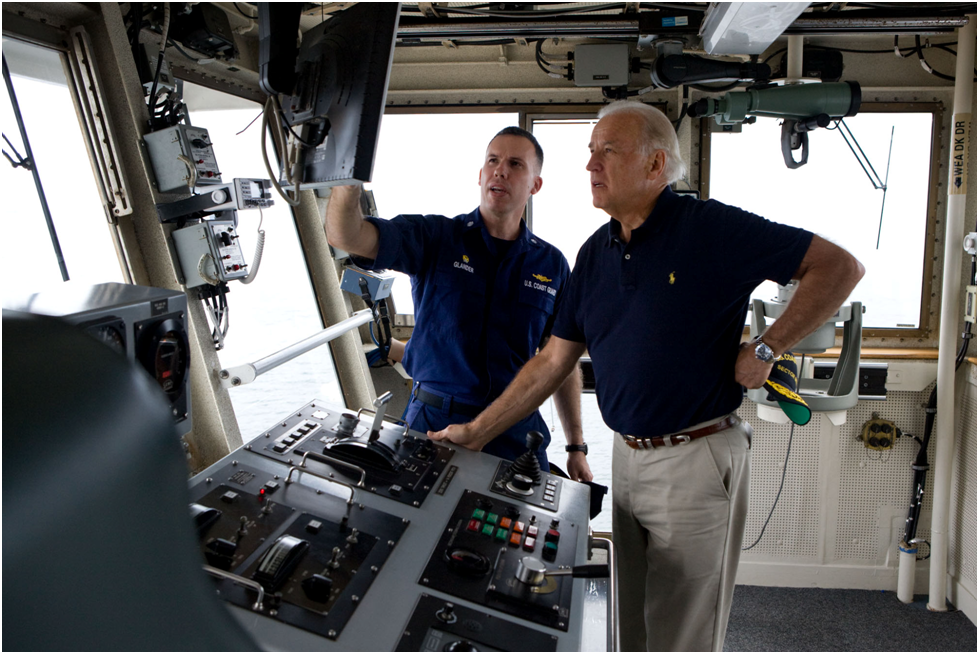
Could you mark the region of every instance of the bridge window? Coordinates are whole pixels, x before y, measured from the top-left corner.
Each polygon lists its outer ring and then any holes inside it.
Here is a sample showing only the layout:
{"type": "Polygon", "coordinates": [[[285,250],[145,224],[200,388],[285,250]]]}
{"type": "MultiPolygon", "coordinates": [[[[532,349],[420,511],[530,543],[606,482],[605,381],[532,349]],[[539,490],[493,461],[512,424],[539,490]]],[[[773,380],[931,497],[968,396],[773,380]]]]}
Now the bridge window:
{"type": "Polygon", "coordinates": [[[590,175],[585,168],[589,158],[588,145],[597,117],[586,114],[581,116],[554,117],[550,116],[531,116],[532,130],[545,152],[544,185],[532,202],[532,223],[534,232],[560,249],[573,268],[580,246],[601,226],[608,223],[610,217],[603,210],[595,208],[592,203],[590,175]]]}
{"type": "MultiPolygon", "coordinates": [[[[39,174],[70,280],[76,283],[91,284],[125,280],[113,243],[114,228],[109,224],[98,192],[59,52],[3,38],[3,51],[33,153],[34,163],[39,174]]],[[[0,167],[4,192],[5,229],[0,252],[4,282],[4,298],[10,298],[50,289],[64,283],[31,171],[25,167],[12,167],[6,159],[0,167]]],[[[11,144],[3,143],[3,151],[14,159],[27,156],[7,89],[5,84],[2,93],[2,132],[11,144]]]]}
{"type": "MultiPolygon", "coordinates": [[[[910,336],[928,325],[923,323],[928,308],[922,301],[931,276],[927,250],[928,217],[935,186],[931,178],[934,114],[929,110],[902,111],[865,105],[860,114],[845,121],[888,191],[877,190],[842,137],[840,130],[819,130],[811,132],[808,164],[792,171],[784,165],[780,148],[780,121],[760,117],[754,125],[744,125],[741,133],[711,133],[709,149],[709,196],[782,223],[806,228],[846,248],[865,265],[867,273],[850,298],[865,304],[864,326],[882,335],[899,329],[910,336]]],[[[775,283],[767,282],[757,288],[753,296],[768,300],[776,295],[775,283]]]]}

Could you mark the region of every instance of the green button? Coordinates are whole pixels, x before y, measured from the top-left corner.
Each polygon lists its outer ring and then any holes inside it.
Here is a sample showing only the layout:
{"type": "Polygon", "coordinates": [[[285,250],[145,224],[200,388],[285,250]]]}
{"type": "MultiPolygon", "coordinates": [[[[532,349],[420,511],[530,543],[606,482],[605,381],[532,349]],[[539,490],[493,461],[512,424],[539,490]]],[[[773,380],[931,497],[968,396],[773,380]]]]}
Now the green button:
{"type": "Polygon", "coordinates": [[[482,509],[478,509],[478,508],[473,511],[472,517],[475,519],[479,520],[483,520],[486,514],[484,510],[482,509]]]}
{"type": "Polygon", "coordinates": [[[493,535],[496,528],[493,524],[485,523],[482,529],[482,532],[484,535],[491,536],[493,535]]]}
{"type": "Polygon", "coordinates": [[[508,530],[503,528],[498,528],[494,537],[498,540],[505,541],[507,538],[508,530]]]}
{"type": "Polygon", "coordinates": [[[498,521],[498,515],[494,513],[489,513],[486,517],[486,522],[490,523],[495,525],[498,521]]]}

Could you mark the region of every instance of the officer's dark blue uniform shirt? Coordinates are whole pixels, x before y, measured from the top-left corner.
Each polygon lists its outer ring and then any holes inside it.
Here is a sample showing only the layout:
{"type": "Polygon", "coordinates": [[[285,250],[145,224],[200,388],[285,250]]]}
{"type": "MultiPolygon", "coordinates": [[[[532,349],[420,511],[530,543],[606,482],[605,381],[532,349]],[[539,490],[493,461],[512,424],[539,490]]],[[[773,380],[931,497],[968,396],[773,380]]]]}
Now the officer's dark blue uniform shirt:
{"type": "Polygon", "coordinates": [[[661,195],[648,219],[632,232],[628,245],[619,239],[620,223],[614,219],[594,233],[580,249],[571,280],[552,332],[557,337],[585,343],[593,363],[599,407],[606,424],[617,432],[643,437],[662,436],[735,411],[742,401],[743,389],[735,380],[734,368],[752,291],[765,279],[786,285],[799,267],[813,237],[811,232],[769,221],[733,206],[677,195],[667,187],[661,195]]]}
{"type": "MultiPolygon", "coordinates": [[[[416,323],[401,364],[423,390],[469,405],[483,408],[499,396],[520,369],[534,354],[549,329],[570,273],[568,263],[559,250],[531,233],[522,222],[518,238],[507,246],[489,235],[478,210],[451,219],[443,216],[400,215],[390,220],[367,217],[380,231],[378,256],[373,262],[356,261],[377,268],[398,270],[411,276],[416,323]]],[[[533,429],[545,435],[545,448],[550,439],[544,420],[537,411],[486,446],[483,451],[512,460],[526,450],[526,432],[533,429]]],[[[454,415],[413,400],[406,416],[411,428],[421,431],[442,429],[450,424],[468,422],[472,416],[454,415]]],[[[542,447],[538,454],[547,470],[542,447]]]]}

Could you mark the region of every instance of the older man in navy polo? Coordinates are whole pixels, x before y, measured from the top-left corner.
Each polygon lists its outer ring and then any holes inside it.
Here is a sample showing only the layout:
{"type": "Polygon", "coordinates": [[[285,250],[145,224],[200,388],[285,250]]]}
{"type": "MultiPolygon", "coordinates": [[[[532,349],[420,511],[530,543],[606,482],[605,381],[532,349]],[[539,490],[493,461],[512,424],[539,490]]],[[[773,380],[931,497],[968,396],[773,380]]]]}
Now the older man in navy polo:
{"type": "MultiPolygon", "coordinates": [[[[361,216],[359,201],[360,187],[334,187],[327,211],[325,227],[330,244],[361,257],[355,261],[367,267],[399,270],[411,276],[416,325],[403,353],[403,365],[417,384],[406,417],[411,428],[423,432],[470,420],[502,393],[516,374],[546,340],[571,271],[561,251],[531,233],[521,218],[529,198],[542,187],[543,150],[531,134],[518,127],[507,127],[490,141],[479,176],[481,197],[478,209],[451,219],[443,216],[402,215],[389,220],[361,216]]],[[[568,443],[568,473],[574,480],[591,481],[580,421],[581,373],[571,368],[555,389],[555,401],[568,443]]],[[[525,452],[527,431],[538,431],[546,438],[536,453],[544,470],[549,469],[545,450],[551,436],[535,405],[483,443],[483,451],[512,460],[525,452]]]]}
{"type": "Polygon", "coordinates": [[[549,343],[518,375],[505,393],[473,422],[450,427],[434,436],[478,449],[487,436],[505,427],[511,418],[539,404],[570,371],[587,346],[594,367],[599,406],[606,423],[616,432],[613,454],[613,537],[617,551],[621,643],[623,651],[722,651],[747,511],[750,429],[733,414],[742,401],[742,387],[760,388],[770,373],[774,359],[831,317],[862,276],[863,268],[850,254],[810,232],[774,223],[734,207],[677,195],[668,186],[682,177],[685,168],[671,123],[660,111],[641,103],[624,101],[605,106],[592,133],[588,165],[594,205],[608,212],[612,219],[583,244],[549,343]],[[751,292],[766,278],[781,283],[799,279],[795,298],[758,343],[740,343],[751,292]]]}

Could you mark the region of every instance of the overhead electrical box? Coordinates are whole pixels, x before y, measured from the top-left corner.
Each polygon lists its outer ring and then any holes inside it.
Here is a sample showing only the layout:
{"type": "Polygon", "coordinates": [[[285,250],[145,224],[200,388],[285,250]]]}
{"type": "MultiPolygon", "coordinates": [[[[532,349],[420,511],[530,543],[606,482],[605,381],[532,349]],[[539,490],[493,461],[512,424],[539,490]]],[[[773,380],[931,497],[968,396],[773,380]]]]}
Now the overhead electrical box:
{"type": "Polygon", "coordinates": [[[574,82],[576,86],[585,87],[623,86],[628,84],[630,75],[629,66],[629,44],[586,44],[577,46],[574,51],[574,82]]]}

